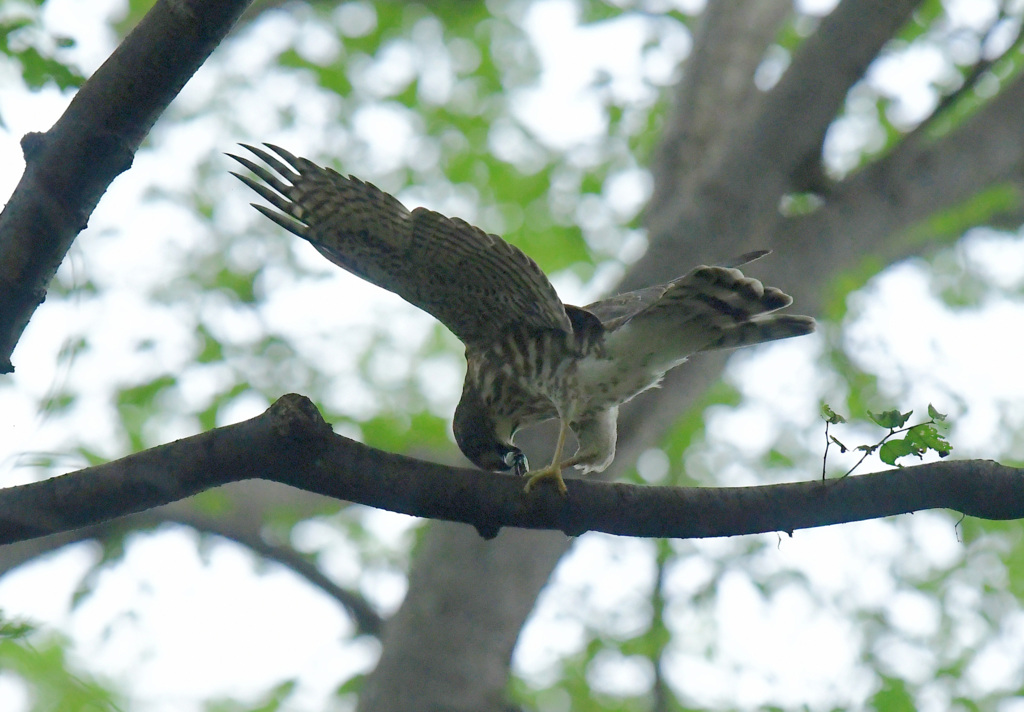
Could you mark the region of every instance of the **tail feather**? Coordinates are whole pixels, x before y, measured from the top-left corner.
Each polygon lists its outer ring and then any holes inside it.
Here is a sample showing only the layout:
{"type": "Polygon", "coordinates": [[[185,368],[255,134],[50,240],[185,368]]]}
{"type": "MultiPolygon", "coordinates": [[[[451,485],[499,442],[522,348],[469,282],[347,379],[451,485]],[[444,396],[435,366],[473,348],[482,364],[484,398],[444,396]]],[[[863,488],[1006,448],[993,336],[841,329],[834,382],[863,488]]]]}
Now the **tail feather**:
{"type": "Polygon", "coordinates": [[[700,318],[710,326],[726,329],[768,313],[784,308],[792,304],[793,298],[776,288],[764,286],[759,280],[745,276],[738,268],[700,266],[669,284],[656,303],[634,317],[661,319],[683,318],[688,319],[700,318]]]}
{"type": "Polygon", "coordinates": [[[815,330],[815,320],[809,316],[789,315],[771,315],[766,317],[740,322],[720,329],[716,337],[703,348],[704,351],[736,348],[776,340],[809,334],[815,330]]]}

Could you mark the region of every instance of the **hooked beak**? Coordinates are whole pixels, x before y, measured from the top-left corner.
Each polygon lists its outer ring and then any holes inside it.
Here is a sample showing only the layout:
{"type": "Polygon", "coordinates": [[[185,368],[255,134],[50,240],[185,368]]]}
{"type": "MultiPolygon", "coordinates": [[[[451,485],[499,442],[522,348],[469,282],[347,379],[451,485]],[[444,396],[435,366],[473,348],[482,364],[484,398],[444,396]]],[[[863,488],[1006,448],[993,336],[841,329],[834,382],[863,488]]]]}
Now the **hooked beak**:
{"type": "Polygon", "coordinates": [[[524,453],[516,448],[508,452],[504,457],[504,461],[507,467],[515,474],[520,477],[525,475],[529,469],[529,463],[524,453]]]}

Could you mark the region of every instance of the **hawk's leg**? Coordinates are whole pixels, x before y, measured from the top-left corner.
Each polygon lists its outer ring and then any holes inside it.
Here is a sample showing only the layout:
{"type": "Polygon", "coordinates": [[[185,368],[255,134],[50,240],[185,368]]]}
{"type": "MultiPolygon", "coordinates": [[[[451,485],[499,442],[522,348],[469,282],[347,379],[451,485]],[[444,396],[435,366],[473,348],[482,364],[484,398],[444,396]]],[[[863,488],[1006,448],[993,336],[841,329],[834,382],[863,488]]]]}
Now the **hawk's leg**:
{"type": "Polygon", "coordinates": [[[560,464],[562,470],[574,466],[584,474],[591,472],[602,472],[610,465],[614,457],[617,435],[617,423],[618,407],[614,406],[603,411],[595,412],[571,425],[579,444],[576,454],[560,464]]]}
{"type": "Polygon", "coordinates": [[[554,456],[550,465],[544,469],[531,473],[523,491],[529,493],[541,480],[552,479],[561,495],[567,495],[567,489],[561,474],[561,464],[562,454],[569,429],[568,421],[560,417],[560,426],[558,438],[556,444],[554,456]]]}
{"type": "Polygon", "coordinates": [[[584,457],[577,453],[577,454],[561,463],[561,469],[565,470],[564,469],[578,465],[586,458],[584,457]]]}

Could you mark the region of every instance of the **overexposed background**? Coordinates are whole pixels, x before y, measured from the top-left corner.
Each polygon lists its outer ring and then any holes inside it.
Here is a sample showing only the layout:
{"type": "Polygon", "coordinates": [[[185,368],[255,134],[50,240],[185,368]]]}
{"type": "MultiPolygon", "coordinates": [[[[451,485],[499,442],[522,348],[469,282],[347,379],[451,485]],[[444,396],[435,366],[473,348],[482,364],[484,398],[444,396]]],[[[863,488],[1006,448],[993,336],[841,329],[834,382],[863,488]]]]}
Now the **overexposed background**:
{"type": "MultiPolygon", "coordinates": [[[[440,158],[460,136],[431,137],[421,119],[393,98],[414,81],[425,106],[472,104],[465,80],[481,57],[471,41],[445,42],[443,28],[424,11],[407,39],[350,62],[352,91],[344,97],[327,91],[281,53],[328,65],[380,24],[379,7],[352,1],[320,15],[301,5],[262,13],[223,44],[158,124],[130,170],[115,181],[62,266],[56,289],[36,314],[14,355],[17,372],[0,381],[0,486],[10,486],[87,465],[83,449],[103,459],[199,432],[214,401],[216,426],[250,417],[269,406],[268,392],[316,392],[346,435],[367,435],[360,423],[379,414],[420,409],[448,422],[461,389],[461,351],[425,314],[337,269],[250,209],[251,192],[227,174],[237,142],[271,142],[323,162],[343,157],[343,169],[397,193],[407,206],[426,205],[501,233],[533,220],[529,211],[491,204],[482,183],[444,181],[440,158]],[[242,306],[226,292],[209,289],[217,265],[258,275],[259,300],[242,306]],[[121,394],[173,373],[156,412],[136,413],[121,394]],[[262,361],[268,333],[297,354],[262,361]],[[196,361],[203,339],[229,345],[222,358],[196,361]]],[[[515,670],[527,685],[550,689],[544,709],[573,708],[557,681],[594,638],[626,640],[648,627],[656,557],[664,557],[665,624],[674,634],[664,668],[668,682],[695,708],[864,708],[885,679],[919,686],[918,709],[949,709],[955,697],[997,699],[1000,712],[1024,709],[1013,693],[1024,685],[1024,617],[1007,581],[1013,573],[1001,556],[1019,532],[966,546],[948,512],[761,537],[658,543],[587,534],[579,539],[545,591],[515,653],[515,670]],[[979,651],[957,675],[937,674],[966,650],[979,651]]],[[[120,691],[133,711],[198,710],[211,699],[256,700],[279,682],[297,680],[286,710],[347,709],[352,700],[333,695],[338,686],[375,665],[377,642],[360,636],[336,603],[282,566],[265,563],[237,545],[171,526],[127,538],[123,556],[97,569],[102,550],[93,542],[69,546],[0,578],[0,609],[5,617],[32,620],[43,635],[65,635],[70,664],[120,691]]],[[[644,248],[644,233],[631,225],[652,190],[649,176],[624,147],[608,139],[607,101],[651,108],[674,82],[692,44],[688,27],[675,16],[640,11],[586,23],[572,0],[503,5],[492,32],[512,60],[530,46],[540,74],[508,86],[507,108],[488,122],[486,151],[530,174],[560,156],[550,197],[554,218],[580,224],[594,263],[557,270],[551,277],[565,302],[584,302],[608,290],[644,248]],[[599,196],[579,196],[571,181],[596,165],[610,165],[599,196]]],[[[1024,390],[1017,325],[1024,323],[1024,242],[1019,234],[978,228],[932,258],[893,265],[850,296],[845,319],[826,328],[894,406],[924,414],[928,402],[952,416],[955,456],[1021,459],[1024,390]],[[970,293],[968,306],[951,306],[948,292],[970,293]]],[[[742,395],[740,406],[710,408],[704,438],[680,462],[653,448],[637,464],[640,479],[659,484],[675,469],[729,486],[765,482],[760,463],[780,440],[800,455],[782,478],[807,479],[819,468],[824,435],[818,402],[842,402],[848,387],[828,365],[823,335],[737,353],[726,380],[742,395]]],[[[881,143],[875,98],[891,97],[891,122],[908,128],[932,111],[957,42],[897,47],[874,65],[825,143],[829,168],[840,176],[881,143]]],[[[367,537],[356,543],[332,516],[299,524],[290,539],[340,584],[359,591],[385,615],[397,609],[405,590],[404,565],[420,521],[360,508],[343,515],[367,537]]],[[[47,130],[65,108],[73,93],[25,87],[16,65],[0,65],[0,193],[10,194],[23,169],[18,141],[25,132],[47,130]]],[[[128,12],[121,0],[52,0],[40,10],[43,29],[75,40],[60,56],[89,76],[119,41],[110,25],[128,12]]],[[[649,659],[609,645],[586,666],[588,684],[612,697],[642,695],[655,680],[649,659]]],[[[949,19],[967,30],[991,25],[995,3],[961,0],[944,3],[949,19]]],[[[0,667],[0,710],[30,710],[28,687],[0,667]]],[[[786,67],[785,51],[768,55],[759,78],[768,88],[786,67]]],[[[809,23],[830,4],[801,3],[809,23]]],[[[850,426],[849,439],[874,437],[860,426],[850,426]]],[[[675,10],[698,13],[701,3],[682,3],[675,10]]]]}

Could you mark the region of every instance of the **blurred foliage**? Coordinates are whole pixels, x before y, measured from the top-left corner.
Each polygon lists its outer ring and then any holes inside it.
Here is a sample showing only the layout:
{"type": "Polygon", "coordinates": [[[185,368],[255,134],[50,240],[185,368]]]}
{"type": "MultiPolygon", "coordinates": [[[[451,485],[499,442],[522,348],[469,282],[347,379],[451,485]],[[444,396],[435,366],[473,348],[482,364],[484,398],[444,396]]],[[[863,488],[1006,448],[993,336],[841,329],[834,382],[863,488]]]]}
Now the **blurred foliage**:
{"type": "Polygon", "coordinates": [[[880,712],[915,712],[918,708],[911,690],[908,690],[906,683],[901,679],[889,677],[884,677],[882,687],[871,697],[869,709],[876,710],[880,712]]]}
{"type": "Polygon", "coordinates": [[[1011,185],[997,185],[977,193],[953,208],[937,211],[907,232],[904,244],[910,246],[925,244],[934,245],[943,243],[952,244],[971,228],[978,225],[999,225],[1005,220],[1017,225],[1024,211],[1024,200],[1018,187],[1011,185]]]}
{"type": "Polygon", "coordinates": [[[109,682],[100,682],[77,670],[67,660],[66,641],[53,637],[42,639],[32,635],[30,640],[0,637],[0,673],[11,676],[23,685],[29,701],[28,712],[119,712],[125,709],[118,693],[113,692],[109,682]]]}
{"type": "Polygon", "coordinates": [[[296,687],[296,681],[289,680],[274,687],[265,693],[257,703],[242,703],[232,700],[210,701],[205,706],[206,712],[276,712],[289,709],[289,698],[296,687]]]}
{"type": "Polygon", "coordinates": [[[6,639],[11,640],[22,639],[31,633],[35,631],[36,627],[28,621],[16,619],[9,619],[5,617],[2,610],[0,610],[0,640],[6,639]]]}
{"type": "MultiPolygon", "coordinates": [[[[52,84],[63,90],[77,88],[84,82],[84,77],[72,66],[61,60],[61,50],[74,47],[74,40],[68,37],[56,36],[48,33],[42,23],[38,6],[8,2],[0,5],[4,12],[0,19],[0,53],[18,65],[22,79],[27,86],[36,90],[52,84]]],[[[0,128],[4,124],[0,115],[0,128]]]]}
{"type": "MultiPolygon", "coordinates": [[[[716,406],[738,406],[742,399],[736,388],[724,380],[720,380],[710,387],[701,397],[693,407],[675,420],[663,441],[662,447],[670,462],[683,463],[684,456],[691,446],[700,441],[704,434],[705,420],[705,412],[710,408],[716,406]]],[[[673,486],[692,486],[701,484],[688,467],[679,466],[670,468],[667,484],[673,486]]]]}

